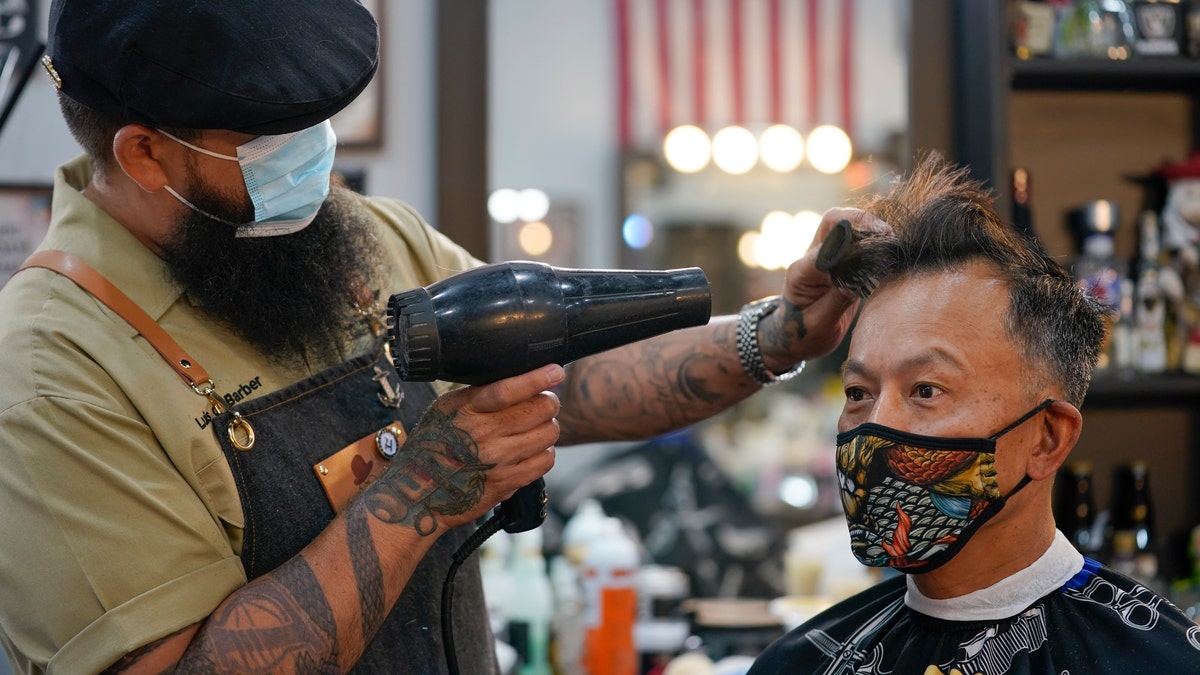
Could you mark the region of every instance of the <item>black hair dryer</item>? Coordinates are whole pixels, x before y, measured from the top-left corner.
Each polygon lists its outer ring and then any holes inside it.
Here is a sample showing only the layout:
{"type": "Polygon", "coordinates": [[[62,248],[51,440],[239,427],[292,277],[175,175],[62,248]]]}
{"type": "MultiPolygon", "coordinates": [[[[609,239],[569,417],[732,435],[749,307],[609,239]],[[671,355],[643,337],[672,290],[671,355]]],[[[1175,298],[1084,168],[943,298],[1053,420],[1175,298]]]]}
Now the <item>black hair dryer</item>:
{"type": "MultiPolygon", "coordinates": [[[[703,271],[698,268],[658,271],[594,270],[567,269],[534,262],[508,262],[484,266],[460,273],[426,286],[391,296],[387,307],[393,362],[401,378],[410,381],[440,380],[475,385],[489,383],[552,363],[564,365],[580,358],[681,328],[705,324],[711,316],[711,290],[703,271]]],[[[537,527],[545,517],[544,479],[522,488],[497,508],[508,532],[519,532],[537,527]]]]}

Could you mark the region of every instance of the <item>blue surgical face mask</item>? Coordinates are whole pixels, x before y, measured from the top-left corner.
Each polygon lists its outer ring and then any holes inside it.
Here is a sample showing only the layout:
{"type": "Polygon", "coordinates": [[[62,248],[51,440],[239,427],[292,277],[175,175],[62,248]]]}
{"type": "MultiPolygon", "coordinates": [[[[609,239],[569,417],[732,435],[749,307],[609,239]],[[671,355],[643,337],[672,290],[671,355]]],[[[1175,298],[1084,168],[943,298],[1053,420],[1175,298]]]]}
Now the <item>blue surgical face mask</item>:
{"type": "Polygon", "coordinates": [[[335,155],[336,139],[331,123],[327,120],[318,125],[290,134],[260,136],[237,147],[237,156],[223,155],[189,143],[161,130],[164,135],[193,150],[216,158],[239,162],[246,188],[255,209],[254,223],[233,223],[197,208],[168,185],[165,189],[184,205],[213,219],[237,227],[237,237],[275,236],[299,231],[312,222],[329,192],[329,181],[335,155]]]}

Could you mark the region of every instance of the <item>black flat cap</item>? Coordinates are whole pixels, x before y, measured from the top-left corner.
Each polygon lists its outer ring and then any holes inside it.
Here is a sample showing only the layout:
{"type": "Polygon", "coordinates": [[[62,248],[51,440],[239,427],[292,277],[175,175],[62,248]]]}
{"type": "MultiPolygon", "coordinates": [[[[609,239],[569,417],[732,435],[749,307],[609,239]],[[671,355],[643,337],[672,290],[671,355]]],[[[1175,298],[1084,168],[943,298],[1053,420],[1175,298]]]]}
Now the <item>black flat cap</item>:
{"type": "Polygon", "coordinates": [[[355,0],[53,0],[50,13],[49,42],[44,63],[61,92],[87,106],[122,119],[151,126],[231,130],[258,135],[287,133],[314,126],[345,107],[364,89],[377,69],[379,52],[378,26],[370,13],[355,0]]]}

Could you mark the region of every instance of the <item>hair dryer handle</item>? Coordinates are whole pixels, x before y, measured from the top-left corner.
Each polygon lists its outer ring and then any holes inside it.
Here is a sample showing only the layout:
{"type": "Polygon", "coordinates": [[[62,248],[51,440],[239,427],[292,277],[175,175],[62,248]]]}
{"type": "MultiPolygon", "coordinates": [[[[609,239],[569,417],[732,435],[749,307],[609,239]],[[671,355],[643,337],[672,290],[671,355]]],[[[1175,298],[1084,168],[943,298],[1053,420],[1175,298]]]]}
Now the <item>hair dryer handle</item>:
{"type": "Polygon", "coordinates": [[[517,533],[534,529],[541,525],[547,514],[546,506],[548,502],[548,497],[545,490],[545,482],[543,478],[539,478],[535,481],[519,489],[509,498],[500,503],[496,509],[496,513],[501,519],[503,529],[510,533],[517,533]]]}

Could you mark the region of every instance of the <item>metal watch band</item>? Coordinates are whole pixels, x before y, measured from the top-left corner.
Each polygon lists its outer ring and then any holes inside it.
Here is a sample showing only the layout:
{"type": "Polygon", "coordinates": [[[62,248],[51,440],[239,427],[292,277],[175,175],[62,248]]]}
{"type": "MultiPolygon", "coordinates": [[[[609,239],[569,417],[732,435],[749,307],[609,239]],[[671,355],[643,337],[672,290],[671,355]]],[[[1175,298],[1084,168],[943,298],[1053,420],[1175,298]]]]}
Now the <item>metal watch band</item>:
{"type": "Polygon", "coordinates": [[[804,369],[806,361],[802,361],[790,370],[778,375],[770,371],[763,361],[758,342],[758,327],[761,320],[779,307],[780,297],[776,296],[746,304],[740,312],[736,333],[736,343],[737,351],[742,367],[750,377],[763,386],[787,381],[799,375],[804,369]]]}

